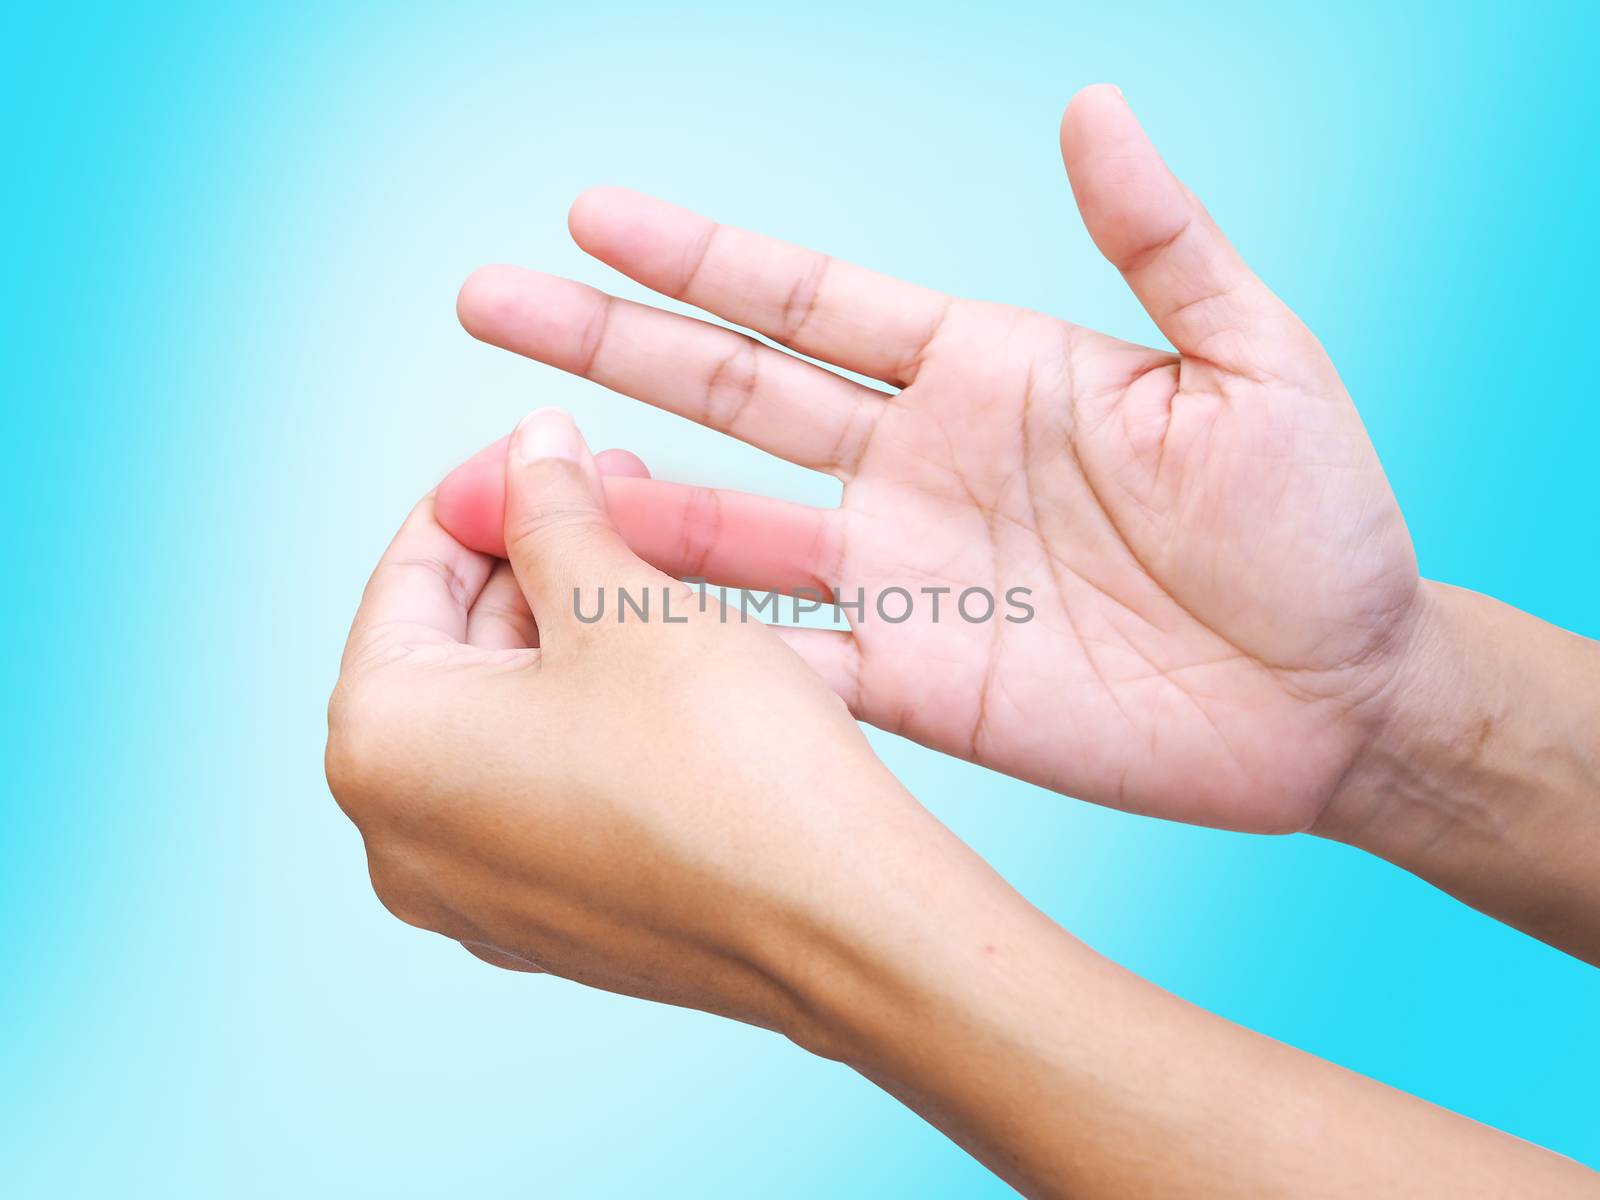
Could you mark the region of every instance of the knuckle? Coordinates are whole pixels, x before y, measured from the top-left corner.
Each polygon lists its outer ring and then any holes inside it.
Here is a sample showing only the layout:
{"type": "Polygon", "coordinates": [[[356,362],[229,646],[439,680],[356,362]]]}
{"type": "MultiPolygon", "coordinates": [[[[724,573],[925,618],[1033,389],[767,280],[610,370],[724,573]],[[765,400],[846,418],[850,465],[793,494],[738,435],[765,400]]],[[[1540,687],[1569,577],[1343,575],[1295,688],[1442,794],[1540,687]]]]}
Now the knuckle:
{"type": "Polygon", "coordinates": [[[447,859],[441,875],[440,862],[415,844],[391,838],[377,839],[368,838],[368,874],[375,894],[383,908],[403,924],[456,939],[481,936],[477,926],[452,899],[447,859]]]}
{"type": "Polygon", "coordinates": [[[392,708],[369,682],[341,679],[330,700],[328,712],[328,735],[324,758],[325,773],[330,791],[341,808],[362,829],[379,814],[379,808],[392,782],[392,765],[401,739],[397,739],[392,708]]]}
{"type": "Polygon", "coordinates": [[[433,929],[436,922],[432,917],[433,906],[417,886],[414,872],[401,866],[380,849],[368,847],[368,873],[375,896],[389,914],[406,925],[422,929],[433,929]]]}
{"type": "Polygon", "coordinates": [[[713,488],[697,487],[690,492],[686,518],[683,523],[682,542],[680,554],[687,576],[702,577],[706,574],[712,555],[720,541],[723,519],[720,494],[713,488]]]}
{"type": "Polygon", "coordinates": [[[760,372],[760,345],[752,338],[742,337],[735,349],[715,365],[708,374],[704,387],[704,409],[710,422],[722,430],[730,430],[737,425],[758,392],[760,372]]]}

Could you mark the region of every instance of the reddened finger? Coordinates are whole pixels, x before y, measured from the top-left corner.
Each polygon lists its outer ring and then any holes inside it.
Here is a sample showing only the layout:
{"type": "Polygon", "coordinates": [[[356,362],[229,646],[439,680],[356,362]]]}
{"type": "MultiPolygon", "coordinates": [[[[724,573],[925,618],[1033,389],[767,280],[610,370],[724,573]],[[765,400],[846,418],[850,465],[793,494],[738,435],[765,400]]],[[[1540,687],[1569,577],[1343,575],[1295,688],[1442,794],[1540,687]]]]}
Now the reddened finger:
{"type": "Polygon", "coordinates": [[[652,478],[648,467],[639,456],[625,449],[609,449],[600,452],[594,457],[601,476],[609,478],[626,478],[647,479],[652,478]]]}
{"type": "MultiPolygon", "coordinates": [[[[830,594],[841,549],[842,524],[838,513],[751,494],[650,479],[643,464],[627,451],[607,451],[595,457],[603,477],[607,513],[633,553],[669,576],[703,579],[715,585],[779,591],[809,590],[830,594]]],[[[439,487],[437,506],[441,523],[465,546],[504,558],[506,443],[504,438],[456,468],[439,487]]]]}
{"type": "MultiPolygon", "coordinates": [[[[482,553],[504,558],[505,482],[508,437],[499,439],[473,455],[450,472],[437,488],[435,507],[440,524],[464,546],[482,553]]],[[[595,462],[601,476],[611,478],[650,479],[650,471],[638,456],[626,450],[610,449],[595,455],[595,462]]]]}

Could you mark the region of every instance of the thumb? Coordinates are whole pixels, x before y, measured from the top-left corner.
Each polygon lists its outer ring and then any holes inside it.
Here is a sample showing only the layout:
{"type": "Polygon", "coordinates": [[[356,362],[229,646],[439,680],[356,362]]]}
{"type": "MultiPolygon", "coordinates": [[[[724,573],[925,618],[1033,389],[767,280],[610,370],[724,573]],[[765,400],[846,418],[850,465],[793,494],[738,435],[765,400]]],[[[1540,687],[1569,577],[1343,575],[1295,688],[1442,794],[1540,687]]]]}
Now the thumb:
{"type": "Polygon", "coordinates": [[[571,416],[559,409],[542,408],[525,417],[510,438],[506,456],[504,532],[507,556],[544,638],[548,632],[575,621],[575,593],[616,586],[643,566],[618,534],[606,510],[598,468],[571,416]]]}
{"type": "Polygon", "coordinates": [[[1279,365],[1271,359],[1286,346],[1297,349],[1309,335],[1281,301],[1255,276],[1197,200],[1168,169],[1116,86],[1101,84],[1082,90],[1069,103],[1060,127],[1063,159],[1084,224],[1102,254],[1118,269],[1164,335],[1180,353],[1242,374],[1279,365]]]}

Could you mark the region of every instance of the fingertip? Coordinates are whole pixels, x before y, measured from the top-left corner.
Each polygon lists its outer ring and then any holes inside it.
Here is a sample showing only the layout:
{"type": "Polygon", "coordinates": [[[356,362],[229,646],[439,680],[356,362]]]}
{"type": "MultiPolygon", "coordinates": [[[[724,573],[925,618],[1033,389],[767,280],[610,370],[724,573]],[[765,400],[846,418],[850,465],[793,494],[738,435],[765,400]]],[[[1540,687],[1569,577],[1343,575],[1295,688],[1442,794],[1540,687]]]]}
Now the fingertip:
{"type": "Polygon", "coordinates": [[[1077,92],[1069,103],[1069,107],[1081,103],[1089,104],[1110,101],[1126,104],[1125,96],[1119,85],[1108,82],[1100,82],[1084,86],[1077,92]]]}
{"type": "Polygon", "coordinates": [[[571,490],[575,486],[603,511],[604,501],[603,484],[598,466],[583,434],[571,414],[559,407],[545,406],[527,414],[512,433],[508,447],[505,471],[505,507],[507,519],[531,505],[547,502],[553,494],[576,503],[578,493],[571,490]]]}
{"type": "Polygon", "coordinates": [[[662,199],[622,188],[597,186],[580,195],[569,212],[569,228],[576,243],[590,255],[658,291],[673,295],[683,286],[693,248],[702,244],[713,225],[708,219],[662,199]]]}
{"type": "Polygon", "coordinates": [[[597,313],[606,301],[602,294],[585,284],[527,268],[496,266],[479,269],[465,282],[458,297],[457,312],[463,327],[478,340],[549,364],[570,372],[582,372],[593,356],[597,313]]]}
{"type": "Polygon", "coordinates": [[[569,233],[580,247],[591,253],[596,253],[591,247],[603,243],[608,230],[614,229],[630,207],[634,207],[645,197],[628,189],[612,186],[593,186],[580,193],[570,206],[568,214],[569,233]]]}
{"type": "Polygon", "coordinates": [[[547,630],[553,635],[569,622],[562,608],[575,597],[578,589],[606,580],[620,580],[640,564],[623,541],[609,514],[604,482],[574,420],[562,409],[545,407],[528,414],[511,435],[505,466],[502,528],[507,557],[538,622],[543,649],[547,630]]]}
{"type": "Polygon", "coordinates": [[[606,449],[595,456],[596,463],[602,475],[612,478],[627,478],[650,479],[651,475],[647,466],[639,456],[625,449],[606,449]]]}
{"type": "Polygon", "coordinates": [[[1097,142],[1103,140],[1108,134],[1125,130],[1130,126],[1138,130],[1138,123],[1120,87],[1110,83],[1097,83],[1082,88],[1072,97],[1063,113],[1060,129],[1062,155],[1069,165],[1097,142]]]}
{"type": "Polygon", "coordinates": [[[456,310],[459,322],[468,333],[480,340],[490,340],[495,330],[502,329],[514,323],[521,311],[526,281],[531,272],[510,265],[493,264],[479,267],[470,274],[457,293],[456,310]]]}
{"type": "Polygon", "coordinates": [[[478,452],[450,472],[436,489],[434,507],[438,523],[461,544],[479,552],[504,557],[504,487],[507,438],[502,438],[478,452]]]}

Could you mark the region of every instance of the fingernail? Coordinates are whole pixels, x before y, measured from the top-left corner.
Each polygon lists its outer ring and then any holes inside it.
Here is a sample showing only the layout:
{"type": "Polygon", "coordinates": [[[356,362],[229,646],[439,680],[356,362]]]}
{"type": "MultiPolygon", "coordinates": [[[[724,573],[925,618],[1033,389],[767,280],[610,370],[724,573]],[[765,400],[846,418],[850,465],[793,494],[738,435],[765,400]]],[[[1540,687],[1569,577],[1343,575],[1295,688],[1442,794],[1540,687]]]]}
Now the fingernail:
{"type": "Polygon", "coordinates": [[[584,447],[584,441],[570,415],[558,408],[546,407],[531,412],[518,425],[511,439],[511,453],[522,461],[554,459],[580,462],[584,447]]]}

